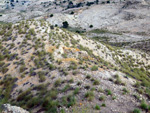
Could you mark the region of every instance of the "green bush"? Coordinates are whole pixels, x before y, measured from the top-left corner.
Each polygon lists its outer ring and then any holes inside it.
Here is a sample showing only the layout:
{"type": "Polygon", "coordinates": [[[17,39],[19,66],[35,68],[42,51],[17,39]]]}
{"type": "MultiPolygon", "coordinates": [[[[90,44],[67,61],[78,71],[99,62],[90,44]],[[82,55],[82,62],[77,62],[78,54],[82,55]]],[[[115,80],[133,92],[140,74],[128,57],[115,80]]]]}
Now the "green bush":
{"type": "Polygon", "coordinates": [[[137,90],[138,93],[143,94],[144,94],[145,91],[143,90],[145,89],[139,88],[137,90]]]}
{"type": "Polygon", "coordinates": [[[46,79],[45,75],[41,74],[39,76],[40,82],[44,82],[46,79]]]}
{"type": "Polygon", "coordinates": [[[53,64],[49,64],[49,69],[51,70],[55,69],[55,66],[53,64]]]}
{"type": "Polygon", "coordinates": [[[65,92],[71,88],[71,87],[68,83],[62,90],[62,92],[65,92]]]}
{"type": "Polygon", "coordinates": [[[68,102],[67,107],[68,107],[72,106],[76,104],[76,101],[75,96],[69,95],[67,98],[68,102]]]}
{"type": "Polygon", "coordinates": [[[141,87],[140,86],[140,84],[137,80],[136,83],[133,85],[137,88],[141,87]]]}
{"type": "Polygon", "coordinates": [[[99,88],[98,91],[99,92],[103,93],[105,91],[101,88],[99,88]]]}
{"type": "Polygon", "coordinates": [[[95,108],[96,110],[100,110],[100,106],[96,104],[95,108]]]}
{"type": "Polygon", "coordinates": [[[36,34],[34,29],[33,28],[29,30],[29,34],[34,35],[36,34]]]}
{"type": "Polygon", "coordinates": [[[94,99],[94,95],[93,91],[89,91],[85,94],[85,98],[86,98],[90,101],[92,101],[94,99]]]}
{"type": "Polygon", "coordinates": [[[75,95],[79,93],[80,88],[76,88],[73,93],[75,95]]]}
{"type": "Polygon", "coordinates": [[[103,102],[101,106],[103,107],[106,107],[106,104],[104,103],[103,102]]]}
{"type": "Polygon", "coordinates": [[[0,54],[0,61],[4,60],[4,56],[0,54]]]}
{"type": "Polygon", "coordinates": [[[99,34],[103,33],[101,34],[105,33],[109,33],[109,31],[105,29],[95,29],[89,32],[99,34]]]}
{"type": "Polygon", "coordinates": [[[122,83],[121,79],[118,77],[117,78],[115,81],[115,84],[121,85],[122,83]]]}
{"type": "Polygon", "coordinates": [[[113,96],[112,99],[114,100],[118,97],[115,96],[113,96]]]}
{"type": "Polygon", "coordinates": [[[61,79],[57,79],[54,84],[55,87],[58,87],[61,83],[61,79]]]}
{"type": "Polygon", "coordinates": [[[0,85],[4,87],[0,88],[0,96],[2,96],[4,97],[0,99],[0,106],[3,104],[8,103],[9,100],[11,96],[12,89],[15,83],[15,78],[12,78],[11,75],[5,76],[6,78],[2,81],[0,81],[0,85]]]}
{"type": "Polygon", "coordinates": [[[62,109],[61,108],[60,113],[66,113],[64,109],[62,109]]]}
{"type": "Polygon", "coordinates": [[[23,92],[17,97],[17,101],[21,101],[26,98],[30,93],[31,95],[31,89],[29,89],[23,92]]]}
{"type": "Polygon", "coordinates": [[[40,99],[37,97],[33,97],[32,99],[27,102],[26,106],[29,108],[31,108],[38,105],[40,103],[40,99]]]}
{"type": "Polygon", "coordinates": [[[57,90],[53,89],[51,91],[50,89],[48,96],[52,99],[56,99],[58,92],[57,90]]]}
{"type": "Polygon", "coordinates": [[[72,79],[71,79],[67,82],[72,83],[74,82],[74,81],[73,77],[72,79]]]}
{"type": "Polygon", "coordinates": [[[104,101],[106,97],[104,96],[100,96],[99,99],[100,101],[104,101]]]}
{"type": "Polygon", "coordinates": [[[89,79],[91,78],[91,75],[87,75],[86,78],[89,79]]]}
{"type": "Polygon", "coordinates": [[[148,109],[148,106],[143,100],[140,106],[141,108],[141,109],[145,110],[148,109]]]}
{"type": "Polygon", "coordinates": [[[106,91],[107,95],[112,95],[112,94],[111,90],[107,89],[106,91]]]}
{"type": "Polygon", "coordinates": [[[57,113],[57,108],[59,104],[58,101],[53,100],[49,100],[46,104],[45,102],[46,106],[44,107],[47,112],[45,113],[57,113]]]}
{"type": "Polygon", "coordinates": [[[133,113],[141,113],[140,109],[137,109],[137,108],[133,110],[133,113]]]}
{"type": "Polygon", "coordinates": [[[69,68],[70,69],[74,70],[77,69],[77,64],[75,62],[71,62],[69,68]]]}
{"type": "Polygon", "coordinates": [[[124,94],[126,94],[130,92],[125,88],[122,89],[123,93],[124,94]]]}
{"type": "Polygon", "coordinates": [[[94,80],[93,85],[99,85],[100,84],[99,80],[94,80]]]}
{"type": "Polygon", "coordinates": [[[64,57],[62,58],[67,58],[67,54],[65,53],[61,55],[64,57]]]}
{"type": "Polygon", "coordinates": [[[4,75],[9,69],[6,67],[2,67],[0,70],[0,73],[1,71],[4,75]]]}
{"type": "Polygon", "coordinates": [[[75,75],[79,72],[77,71],[73,71],[72,74],[75,75]]]}
{"type": "Polygon", "coordinates": [[[95,65],[91,67],[92,72],[93,71],[97,71],[98,70],[98,66],[95,65]]]}
{"type": "Polygon", "coordinates": [[[26,67],[24,65],[20,67],[19,71],[20,73],[24,72],[26,67]]]}

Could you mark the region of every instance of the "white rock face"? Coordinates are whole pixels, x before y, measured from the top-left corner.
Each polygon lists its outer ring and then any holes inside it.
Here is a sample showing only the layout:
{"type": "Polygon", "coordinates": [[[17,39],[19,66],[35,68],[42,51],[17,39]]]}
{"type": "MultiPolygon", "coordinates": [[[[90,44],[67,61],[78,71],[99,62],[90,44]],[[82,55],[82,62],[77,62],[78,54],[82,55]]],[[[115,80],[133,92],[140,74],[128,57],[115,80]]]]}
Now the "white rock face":
{"type": "Polygon", "coordinates": [[[3,109],[2,113],[29,113],[29,112],[21,108],[16,106],[12,106],[9,104],[3,104],[2,107],[2,111],[3,109]]]}
{"type": "Polygon", "coordinates": [[[146,3],[150,4],[150,0],[145,0],[146,2],[146,3]]]}

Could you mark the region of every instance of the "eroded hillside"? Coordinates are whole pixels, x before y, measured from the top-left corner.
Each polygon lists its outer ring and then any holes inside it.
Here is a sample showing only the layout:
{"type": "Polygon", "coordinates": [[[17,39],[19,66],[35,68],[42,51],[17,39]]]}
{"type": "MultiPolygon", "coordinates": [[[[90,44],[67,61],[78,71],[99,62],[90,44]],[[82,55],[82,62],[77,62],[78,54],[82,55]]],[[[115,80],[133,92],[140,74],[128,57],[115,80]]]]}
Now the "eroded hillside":
{"type": "Polygon", "coordinates": [[[53,113],[58,112],[64,113],[65,112],[96,112],[113,113],[125,111],[124,112],[140,111],[140,109],[144,112],[149,110],[148,103],[149,105],[149,97],[150,93],[149,86],[150,86],[149,71],[150,64],[149,55],[136,50],[130,50],[115,48],[109,45],[105,45],[96,40],[87,38],[78,34],[67,31],[67,30],[58,28],[51,25],[47,22],[43,20],[27,20],[29,21],[24,21],[14,24],[1,25],[0,34],[0,80],[1,104],[8,103],[19,106],[34,113],[41,112],[49,112],[53,113]]]}

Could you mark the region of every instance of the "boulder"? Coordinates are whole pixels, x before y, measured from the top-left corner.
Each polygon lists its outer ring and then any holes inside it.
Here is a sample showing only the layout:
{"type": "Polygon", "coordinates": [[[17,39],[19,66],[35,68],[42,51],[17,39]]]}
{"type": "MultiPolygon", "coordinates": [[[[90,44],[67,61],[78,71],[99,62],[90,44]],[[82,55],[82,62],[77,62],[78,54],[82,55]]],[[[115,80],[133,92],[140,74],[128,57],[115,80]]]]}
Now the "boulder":
{"type": "Polygon", "coordinates": [[[12,106],[9,104],[3,104],[2,107],[2,113],[30,113],[22,108],[16,106],[12,106]]]}

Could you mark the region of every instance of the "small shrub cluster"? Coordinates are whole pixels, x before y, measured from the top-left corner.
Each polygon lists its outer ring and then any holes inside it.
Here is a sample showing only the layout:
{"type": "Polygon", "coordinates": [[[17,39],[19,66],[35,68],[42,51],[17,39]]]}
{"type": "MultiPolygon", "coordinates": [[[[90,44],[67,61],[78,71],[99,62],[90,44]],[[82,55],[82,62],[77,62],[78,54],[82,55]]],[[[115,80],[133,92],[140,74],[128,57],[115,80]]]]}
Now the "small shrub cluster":
{"type": "Polygon", "coordinates": [[[91,67],[91,71],[97,71],[98,70],[98,66],[95,65],[91,67]]]}

